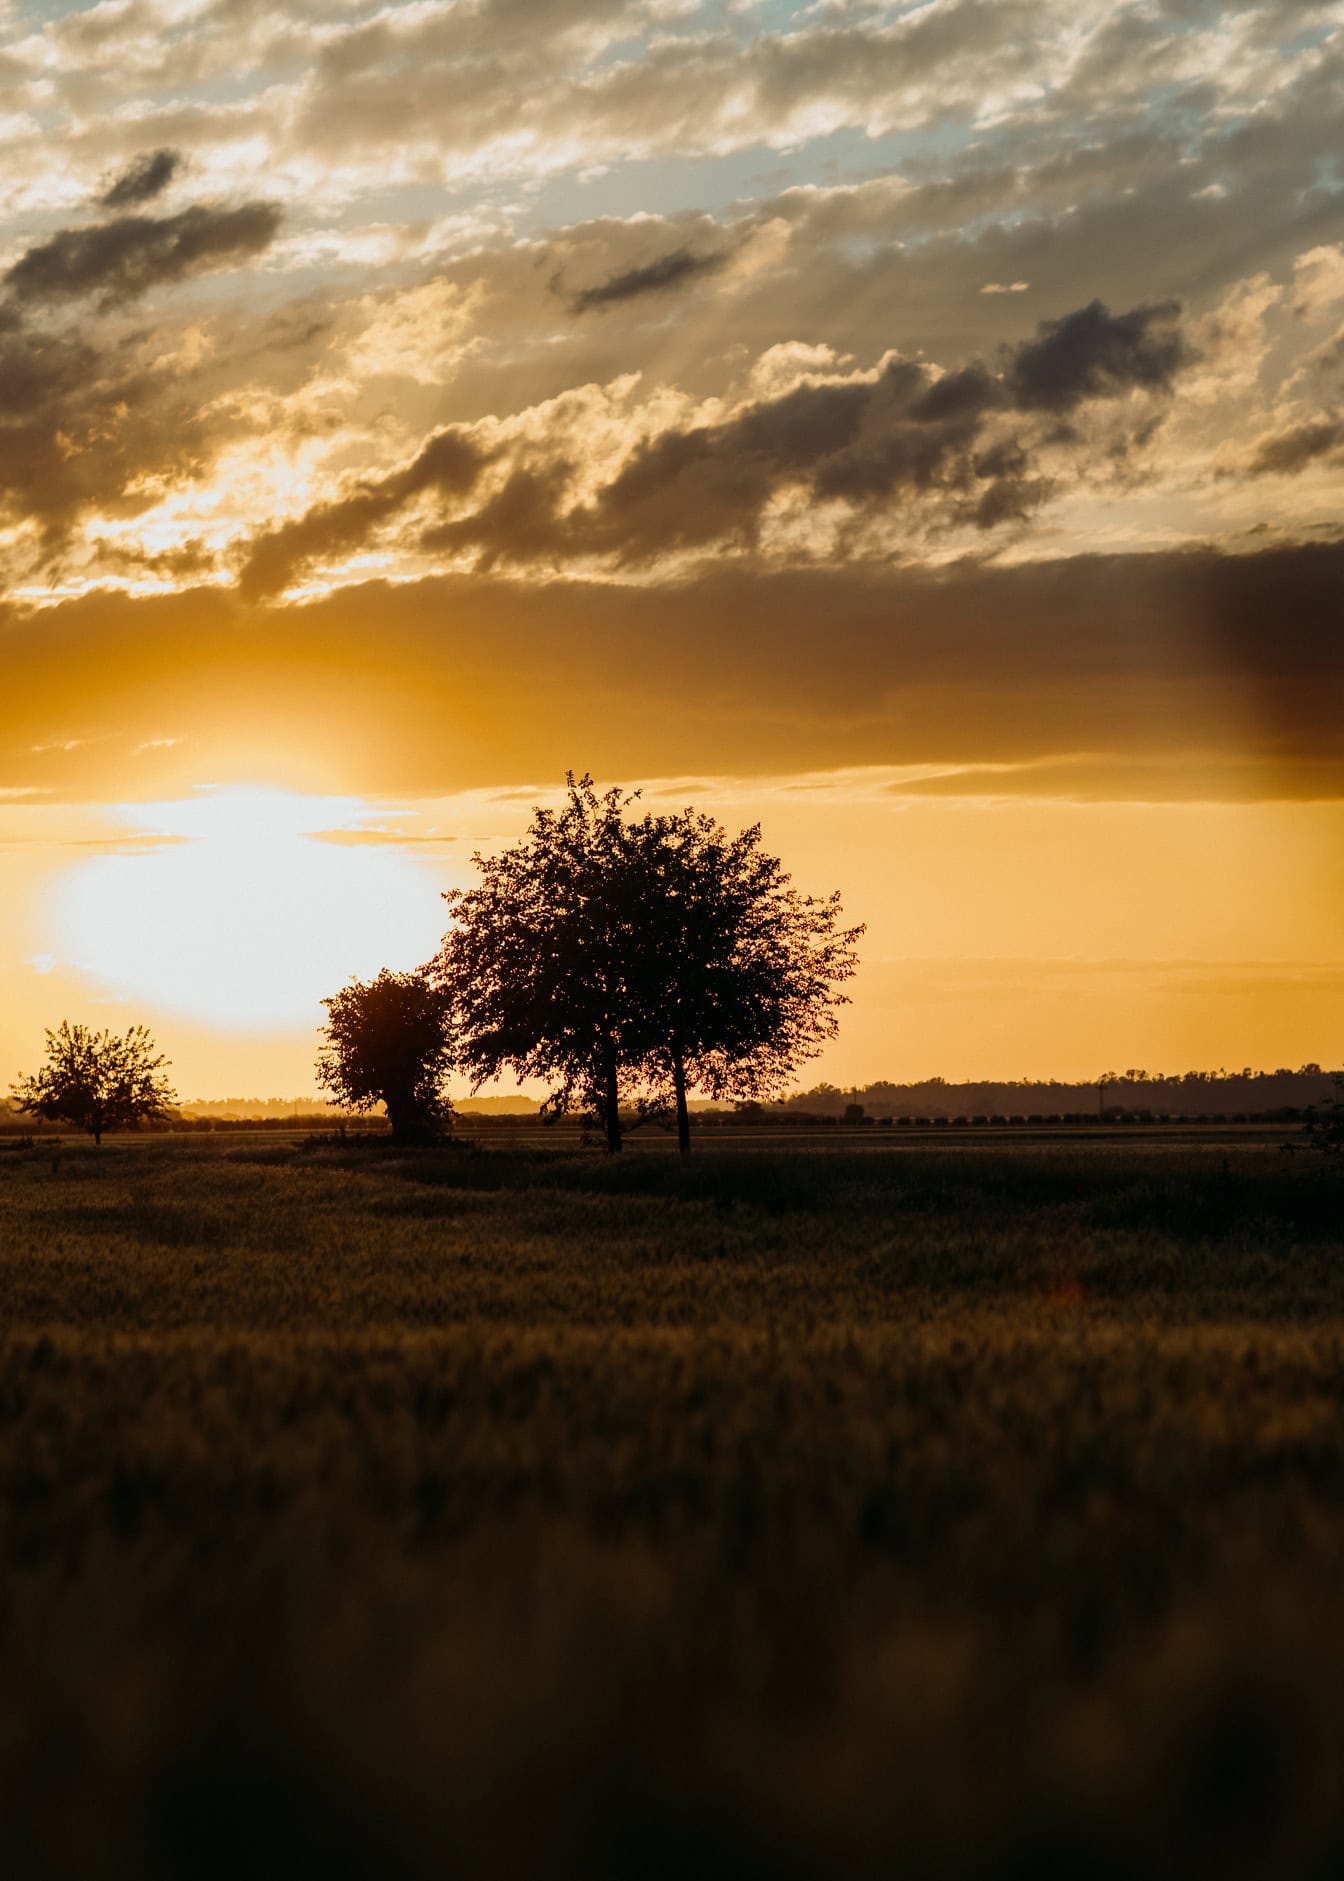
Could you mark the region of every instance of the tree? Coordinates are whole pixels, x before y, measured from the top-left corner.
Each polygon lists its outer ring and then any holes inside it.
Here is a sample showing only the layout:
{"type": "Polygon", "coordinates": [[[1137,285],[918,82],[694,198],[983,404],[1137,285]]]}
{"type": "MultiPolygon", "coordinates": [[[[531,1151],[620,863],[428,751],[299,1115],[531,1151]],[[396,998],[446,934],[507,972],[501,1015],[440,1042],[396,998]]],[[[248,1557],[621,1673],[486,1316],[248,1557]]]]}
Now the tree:
{"type": "Polygon", "coordinates": [[[628,1048],[644,1079],[676,1114],[680,1152],[690,1152],[688,1089],[699,1088],[715,1099],[756,1100],[778,1095],[800,1063],[815,1056],[838,1029],[834,1009],[848,1001],[836,988],[854,975],[860,926],[842,930],[839,894],[822,898],[800,895],[779,860],[763,851],[759,823],[731,837],[712,817],[688,808],[679,814],[646,817],[625,829],[622,858],[635,908],[637,943],[627,969],[632,1012],[627,1031],[628,1048]]]}
{"type": "Polygon", "coordinates": [[[492,858],[472,857],[482,879],[474,889],[444,895],[453,923],[426,970],[449,1001],[460,1032],[462,1055],[478,1086],[510,1068],[517,1076],[542,1078],[552,1086],[546,1109],[586,1108],[599,1117],[610,1152],[621,1149],[620,1102],[630,1089],[628,966],[636,938],[628,872],[622,869],[623,811],[631,801],[615,789],[599,797],[588,775],[567,777],[567,803],[558,813],[535,807],[526,838],[492,858]]]}
{"type": "Polygon", "coordinates": [[[634,799],[614,789],[599,797],[590,777],[568,775],[566,805],[558,812],[536,809],[525,841],[491,859],[474,858],[483,878],[477,889],[447,895],[454,922],[429,970],[452,1000],[473,1074],[482,1082],[506,1068],[552,1082],[551,1106],[567,1106],[577,1097],[603,1120],[609,1150],[621,1148],[621,1098],[676,1111],[680,1149],[690,1152],[688,1090],[753,1101],[776,1092],[791,1071],[835,1033],[836,985],[853,974],[858,928],[840,931],[838,896],[820,900],[797,894],[778,861],[761,851],[759,825],[731,837],[711,818],[689,809],[677,816],[626,818],[634,799]]]}
{"type": "Polygon", "coordinates": [[[320,1084],[348,1107],[363,1111],[383,1103],[395,1141],[423,1141],[440,1133],[452,1110],[443,1085],[456,1056],[450,1003],[420,972],[395,974],[384,968],[370,983],[356,980],[323,1002],[330,1016],[321,1031],[326,1042],[315,1067],[320,1084]]]}
{"type": "Polygon", "coordinates": [[[156,1051],[153,1039],[145,1026],[134,1026],[122,1036],[63,1021],[57,1031],[46,1030],[47,1063],[36,1073],[10,1087],[19,1111],[49,1120],[69,1122],[87,1131],[99,1145],[105,1129],[132,1127],[167,1115],[179,1099],[161,1069],[170,1062],[156,1051]]]}
{"type": "Polygon", "coordinates": [[[1304,1133],[1310,1146],[1327,1155],[1340,1158],[1340,1164],[1344,1167],[1344,1074],[1336,1074],[1333,1080],[1339,1096],[1315,1104],[1307,1109],[1304,1133]]]}

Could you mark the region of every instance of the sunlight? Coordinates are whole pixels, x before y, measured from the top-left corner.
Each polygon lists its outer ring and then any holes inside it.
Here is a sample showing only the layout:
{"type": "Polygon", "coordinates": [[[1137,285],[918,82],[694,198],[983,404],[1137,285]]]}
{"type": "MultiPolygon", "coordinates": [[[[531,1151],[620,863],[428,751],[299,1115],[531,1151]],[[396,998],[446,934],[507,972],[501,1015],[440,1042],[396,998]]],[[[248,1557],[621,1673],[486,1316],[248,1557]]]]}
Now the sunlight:
{"type": "Polygon", "coordinates": [[[122,833],[109,839],[105,850],[65,872],[53,890],[51,947],[61,963],[87,974],[111,992],[233,1029],[280,1029],[321,1021],[320,1001],[354,974],[365,978],[384,966],[409,967],[431,954],[443,929],[440,873],[380,842],[340,843],[323,837],[366,827],[370,809],[356,798],[305,797],[263,788],[205,789],[192,800],[109,810],[122,833]]]}

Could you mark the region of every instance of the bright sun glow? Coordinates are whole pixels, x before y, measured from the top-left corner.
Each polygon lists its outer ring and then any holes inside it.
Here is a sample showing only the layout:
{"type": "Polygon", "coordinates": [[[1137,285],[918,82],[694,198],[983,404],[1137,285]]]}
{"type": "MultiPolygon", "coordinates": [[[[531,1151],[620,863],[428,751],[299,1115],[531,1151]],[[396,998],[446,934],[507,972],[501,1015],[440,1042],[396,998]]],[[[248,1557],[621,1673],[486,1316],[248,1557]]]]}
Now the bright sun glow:
{"type": "Polygon", "coordinates": [[[97,855],[64,874],[52,910],[56,957],[119,995],[235,1029],[287,1028],[321,1020],[320,1001],[355,974],[365,978],[385,965],[404,970],[431,954],[444,926],[440,873],[386,845],[324,841],[324,834],[363,828],[370,811],[355,799],[309,798],[268,789],[207,791],[188,801],[120,808],[111,814],[136,836],[114,852],[97,855]]]}

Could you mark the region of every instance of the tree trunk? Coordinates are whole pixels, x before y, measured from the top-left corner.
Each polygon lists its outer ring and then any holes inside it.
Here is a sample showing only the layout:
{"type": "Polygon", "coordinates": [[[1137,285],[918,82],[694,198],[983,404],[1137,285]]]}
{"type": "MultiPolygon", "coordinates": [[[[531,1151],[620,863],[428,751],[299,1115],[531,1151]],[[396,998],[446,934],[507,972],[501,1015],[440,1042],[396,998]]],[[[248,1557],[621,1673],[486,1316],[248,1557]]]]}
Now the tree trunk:
{"type": "Polygon", "coordinates": [[[619,1101],[615,1052],[608,1047],[604,1067],[604,1105],[607,1146],[608,1153],[619,1153],[623,1147],[619,1110],[619,1101]]]}
{"type": "Polygon", "coordinates": [[[400,1089],[385,1093],[384,1102],[393,1141],[400,1144],[413,1144],[427,1141],[432,1134],[427,1121],[416,1103],[413,1092],[400,1089]]]}
{"type": "Polygon", "coordinates": [[[674,1045],[672,1066],[676,1108],[678,1147],[682,1157],[690,1156],[691,1148],[686,1078],[684,1058],[681,1048],[674,1045]]]}

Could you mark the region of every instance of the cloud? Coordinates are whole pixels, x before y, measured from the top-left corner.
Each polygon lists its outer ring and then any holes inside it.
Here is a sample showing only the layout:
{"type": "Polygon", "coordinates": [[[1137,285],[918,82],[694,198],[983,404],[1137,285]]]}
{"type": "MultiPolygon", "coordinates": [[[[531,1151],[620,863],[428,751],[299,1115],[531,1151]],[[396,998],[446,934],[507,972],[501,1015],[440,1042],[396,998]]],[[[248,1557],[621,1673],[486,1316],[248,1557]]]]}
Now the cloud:
{"type": "Polygon", "coordinates": [[[1163,393],[1188,357],[1173,304],[1113,316],[1098,302],[1058,321],[1042,323],[1036,339],[1009,350],[1000,373],[979,361],[940,376],[922,362],[891,360],[878,374],[839,384],[803,385],[745,408],[721,424],[667,429],[640,446],[576,525],[575,540],[632,560],[723,541],[755,542],[767,510],[783,489],[798,487],[814,502],[872,506],[900,497],[937,503],[931,520],[990,529],[1024,519],[1047,498],[1051,484],[1017,434],[991,435],[989,422],[999,414],[1072,411],[1086,399],[1110,400],[1134,389],[1163,393]]]}
{"type": "MultiPolygon", "coordinates": [[[[401,538],[407,552],[479,554],[480,564],[626,566],[721,552],[795,553],[814,560],[825,528],[824,552],[833,559],[916,550],[927,535],[955,529],[986,532],[1024,523],[1050,498],[1064,469],[1055,440],[1057,415],[1089,398],[1103,404],[1135,389],[1161,394],[1188,355],[1171,306],[1114,316],[1097,306],[1041,327],[1038,339],[1004,350],[996,366],[979,359],[944,373],[929,363],[888,356],[878,368],[830,375],[736,402],[724,415],[685,421],[686,400],[663,397],[641,411],[594,387],[514,416],[451,432],[455,475],[442,494],[481,500],[401,538]],[[871,524],[889,531],[880,545],[861,534],[871,524]],[[497,475],[477,483],[487,460],[497,475]]],[[[357,483],[340,496],[253,540],[243,567],[241,585],[249,597],[281,592],[301,566],[354,552],[429,486],[414,467],[357,483]]],[[[1099,448],[1111,460],[1129,444],[1125,427],[1107,426],[1099,448]]],[[[1074,457],[1087,446],[1075,425],[1067,444],[1074,457]]],[[[1135,427],[1140,440],[1152,431],[1149,411],[1135,427]]]]}
{"type": "Polygon", "coordinates": [[[1344,419],[1319,419],[1302,423],[1260,439],[1243,467],[1243,474],[1250,477],[1297,474],[1321,459],[1344,461],[1344,419]]]}
{"type": "Polygon", "coordinates": [[[194,205],[169,217],[126,216],[83,229],[67,229],[25,252],[3,277],[4,285],[18,302],[50,302],[98,296],[106,307],[134,300],[156,286],[174,283],[262,252],[275,240],[282,214],[275,204],[257,201],[234,208],[194,205]]]}
{"type": "Polygon", "coordinates": [[[1291,302],[1292,310],[1299,318],[1309,320],[1317,318],[1344,299],[1344,242],[1315,247],[1296,258],[1291,302]]]}
{"type": "Polygon", "coordinates": [[[137,206],[161,194],[169,185],[183,163],[181,153],[168,147],[141,154],[117,178],[99,200],[103,208],[120,209],[137,206]]]}
{"type": "Polygon", "coordinates": [[[0,305],[0,376],[20,389],[0,442],[5,522],[8,582],[30,590],[40,548],[62,544],[39,575],[52,591],[96,579],[165,586],[224,576],[252,556],[249,594],[330,572],[361,550],[402,581],[445,561],[551,572],[685,574],[695,557],[732,555],[778,565],[1033,551],[1106,541],[1227,540],[1263,521],[1281,533],[1329,527],[1331,451],[1291,486],[1215,474],[1334,406],[1340,202],[1327,164],[1344,104],[1344,28],[1335,5],[996,0],[787,9],[777,17],[672,0],[424,0],[414,7],[351,8],[345,0],[202,0],[152,31],[153,3],[67,12],[5,52],[13,109],[0,159],[1,251],[17,270],[0,305]],[[244,308],[220,290],[172,297],[152,337],[131,327],[151,289],[261,252],[202,255],[151,188],[175,156],[202,192],[196,223],[248,198],[284,204],[283,248],[269,254],[264,307],[244,308]],[[489,465],[454,494],[404,493],[394,481],[425,439],[449,430],[472,440],[489,465]],[[1253,344],[1209,323],[1233,284],[1264,276],[1280,298],[1256,311],[1253,344]],[[902,396],[884,374],[895,356],[920,373],[902,396]]]}
{"type": "Polygon", "coordinates": [[[729,257],[722,254],[697,254],[686,248],[678,248],[650,263],[621,271],[599,284],[580,291],[571,298],[571,307],[577,314],[600,309],[650,295],[664,293],[683,286],[690,281],[720,271],[729,257]]]}
{"type": "Polygon", "coordinates": [[[541,561],[560,562],[579,545],[571,523],[560,514],[572,467],[562,460],[540,467],[519,465],[476,512],[429,528],[420,537],[420,547],[430,551],[468,548],[478,552],[477,569],[491,571],[500,561],[516,564],[541,561]]]}
{"type": "Polygon", "coordinates": [[[1114,317],[1100,300],[1096,300],[1059,320],[1041,322],[1036,339],[1017,348],[1006,376],[1010,392],[1019,409],[1069,413],[1086,398],[1119,396],[1132,389],[1168,390],[1176,372],[1191,361],[1189,351],[1176,323],[1181,309],[1175,301],[1140,307],[1114,317]]]}
{"type": "Polygon", "coordinates": [[[251,540],[239,574],[239,590],[251,600],[282,592],[307,566],[330,557],[349,554],[361,547],[377,528],[428,490],[447,497],[463,496],[474,486],[488,455],[459,431],[443,431],[431,437],[408,466],[380,477],[360,479],[348,496],[316,505],[301,516],[251,540]]]}
{"type": "Polygon", "coordinates": [[[1071,760],[1033,778],[1031,794],[1100,797],[1152,792],[1155,765],[1174,771],[1167,796],[1344,797],[1337,703],[1344,680],[1337,598],[1344,587],[1344,544],[1225,556],[1206,551],[1082,557],[1003,568],[967,562],[943,570],[814,568],[765,575],[742,566],[683,582],[532,581],[477,574],[345,589],[302,606],[257,606],[208,588],[151,601],[107,593],[4,621],[6,746],[0,757],[0,786],[119,801],[129,789],[151,801],[205,777],[236,778],[240,765],[303,789],[337,768],[349,791],[393,795],[505,786],[587,765],[605,777],[772,774],[873,764],[979,766],[1071,760]],[[162,736],[166,725],[183,743],[126,760],[134,746],[162,736]],[[28,746],[78,738],[80,745],[35,757],[28,746]]]}

